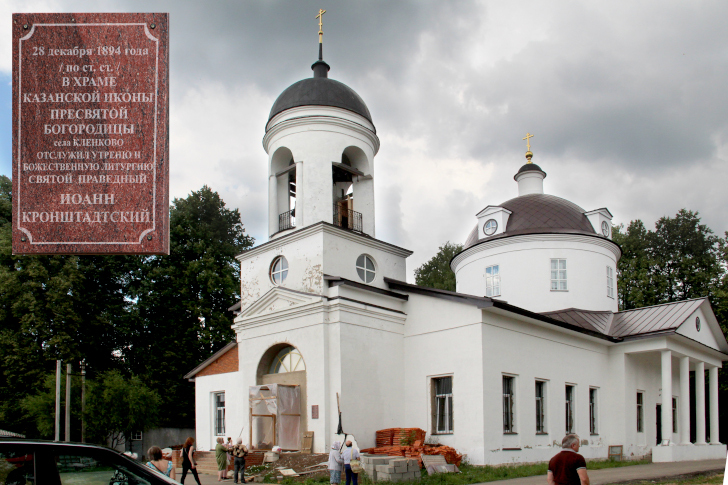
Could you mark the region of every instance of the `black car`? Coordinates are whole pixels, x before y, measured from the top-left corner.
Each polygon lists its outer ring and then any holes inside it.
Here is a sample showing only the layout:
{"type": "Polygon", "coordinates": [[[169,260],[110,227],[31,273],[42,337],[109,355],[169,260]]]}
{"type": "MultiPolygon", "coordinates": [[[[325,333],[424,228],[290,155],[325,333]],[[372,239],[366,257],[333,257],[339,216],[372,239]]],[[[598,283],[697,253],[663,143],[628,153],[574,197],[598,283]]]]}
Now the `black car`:
{"type": "Polygon", "coordinates": [[[119,452],[108,448],[86,444],[16,439],[0,439],[0,485],[67,485],[71,484],[86,485],[168,485],[176,482],[119,452]]]}

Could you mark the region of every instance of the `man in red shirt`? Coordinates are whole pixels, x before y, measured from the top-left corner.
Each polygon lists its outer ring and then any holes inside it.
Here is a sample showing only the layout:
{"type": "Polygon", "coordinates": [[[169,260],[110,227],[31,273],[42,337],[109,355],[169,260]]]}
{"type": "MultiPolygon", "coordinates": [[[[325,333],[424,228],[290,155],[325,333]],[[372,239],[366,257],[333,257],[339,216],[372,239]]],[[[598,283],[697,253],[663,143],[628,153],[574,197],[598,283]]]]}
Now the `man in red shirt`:
{"type": "Polygon", "coordinates": [[[562,441],[562,451],[553,457],[549,463],[547,475],[547,480],[549,485],[589,485],[589,480],[584,457],[578,453],[580,445],[580,438],[575,434],[567,434],[562,441]]]}

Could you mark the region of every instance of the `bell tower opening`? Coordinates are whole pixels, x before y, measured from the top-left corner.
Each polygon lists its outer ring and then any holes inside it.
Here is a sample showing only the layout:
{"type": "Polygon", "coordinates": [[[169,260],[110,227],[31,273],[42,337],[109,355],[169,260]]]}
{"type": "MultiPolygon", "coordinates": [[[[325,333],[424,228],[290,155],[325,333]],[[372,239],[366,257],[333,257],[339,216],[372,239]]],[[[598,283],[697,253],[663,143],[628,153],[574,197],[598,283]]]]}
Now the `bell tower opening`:
{"type": "Polygon", "coordinates": [[[340,162],[332,162],[333,202],[333,223],[340,227],[358,232],[364,232],[363,209],[366,205],[367,191],[362,184],[366,181],[371,182],[371,175],[367,175],[369,164],[365,154],[359,147],[351,146],[342,151],[340,162]]]}
{"type": "Polygon", "coordinates": [[[270,209],[273,216],[277,218],[277,225],[271,228],[272,233],[276,233],[297,227],[296,226],[296,207],[297,197],[296,174],[297,168],[291,151],[288,148],[282,147],[276,151],[271,160],[271,191],[276,193],[271,195],[271,205],[270,209]]]}

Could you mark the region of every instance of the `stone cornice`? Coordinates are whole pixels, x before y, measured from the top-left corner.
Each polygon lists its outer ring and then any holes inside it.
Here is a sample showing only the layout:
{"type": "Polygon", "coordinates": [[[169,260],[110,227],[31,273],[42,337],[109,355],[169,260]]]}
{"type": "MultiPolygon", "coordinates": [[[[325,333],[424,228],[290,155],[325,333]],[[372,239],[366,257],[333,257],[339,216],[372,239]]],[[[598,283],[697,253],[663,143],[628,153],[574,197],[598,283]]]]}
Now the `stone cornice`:
{"type": "Polygon", "coordinates": [[[450,267],[454,270],[463,261],[472,255],[495,248],[512,245],[519,243],[523,243],[543,241],[564,242],[575,242],[593,245],[604,248],[612,252],[618,261],[621,256],[621,250],[617,244],[610,240],[600,236],[595,235],[593,236],[577,234],[530,234],[501,237],[490,241],[485,240],[463,251],[455,256],[450,263],[450,267]]]}
{"type": "Polygon", "coordinates": [[[366,124],[347,119],[351,114],[347,117],[343,117],[336,116],[338,108],[330,108],[324,111],[331,111],[331,113],[316,113],[309,110],[301,109],[300,116],[290,117],[287,118],[282,115],[290,116],[290,112],[295,109],[287,110],[281,114],[273,118],[269,124],[262,142],[264,149],[268,154],[270,144],[275,137],[285,131],[299,127],[304,127],[309,128],[316,125],[345,128],[352,131],[361,137],[365,141],[371,145],[375,156],[378,151],[380,146],[380,142],[378,137],[374,131],[368,127],[369,123],[361,116],[361,120],[366,124]]]}
{"type": "Polygon", "coordinates": [[[311,236],[318,233],[331,235],[354,242],[372,247],[405,258],[411,255],[412,251],[396,246],[368,236],[344,229],[338,227],[328,223],[321,221],[276,238],[244,252],[237,256],[236,259],[241,262],[264,253],[279,245],[288,244],[311,236]]]}

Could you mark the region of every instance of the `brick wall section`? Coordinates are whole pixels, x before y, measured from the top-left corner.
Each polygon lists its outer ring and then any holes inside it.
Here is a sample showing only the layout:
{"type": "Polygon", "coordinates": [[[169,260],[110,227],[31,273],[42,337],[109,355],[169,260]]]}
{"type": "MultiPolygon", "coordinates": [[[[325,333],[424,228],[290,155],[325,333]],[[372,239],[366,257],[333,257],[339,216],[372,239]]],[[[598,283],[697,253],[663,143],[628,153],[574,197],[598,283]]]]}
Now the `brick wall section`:
{"type": "Polygon", "coordinates": [[[197,373],[195,377],[213,375],[238,371],[239,367],[239,362],[237,344],[213,362],[197,373]]]}

